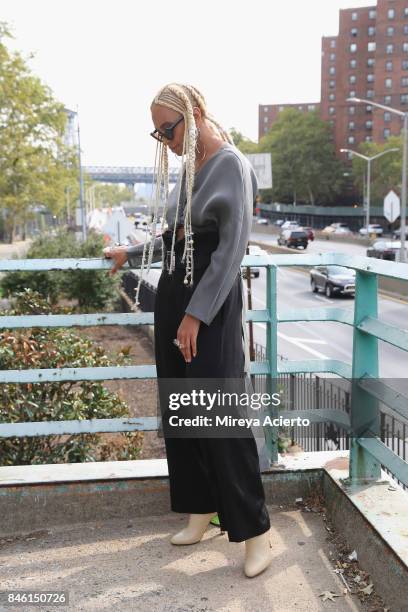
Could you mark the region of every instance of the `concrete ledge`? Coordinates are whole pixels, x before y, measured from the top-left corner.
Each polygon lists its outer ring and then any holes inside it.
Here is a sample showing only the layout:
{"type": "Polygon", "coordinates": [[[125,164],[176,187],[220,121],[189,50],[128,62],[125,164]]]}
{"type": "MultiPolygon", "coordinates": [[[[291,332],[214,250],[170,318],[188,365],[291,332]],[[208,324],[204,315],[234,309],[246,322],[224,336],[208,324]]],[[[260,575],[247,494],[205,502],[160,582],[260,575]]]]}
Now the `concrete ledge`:
{"type": "Polygon", "coordinates": [[[394,612],[406,612],[408,599],[408,494],[383,472],[381,480],[371,484],[363,484],[359,486],[345,487],[340,480],[348,477],[348,471],[328,468],[323,475],[323,488],[328,516],[338,532],[342,534],[352,550],[356,551],[358,561],[370,575],[371,581],[380,589],[381,593],[394,612]]]}
{"type": "MultiPolygon", "coordinates": [[[[359,560],[395,611],[405,611],[401,603],[408,601],[408,494],[383,472],[381,481],[349,487],[342,481],[348,477],[348,451],[321,452],[290,454],[280,457],[279,464],[262,474],[267,504],[294,504],[297,497],[305,498],[311,493],[322,492],[326,500],[327,514],[339,533],[343,535],[351,549],[355,549],[359,560]]],[[[36,529],[99,520],[130,518],[137,523],[149,516],[163,515],[171,511],[166,460],[139,460],[135,461],[0,467],[0,537],[32,532],[36,529]]]]}

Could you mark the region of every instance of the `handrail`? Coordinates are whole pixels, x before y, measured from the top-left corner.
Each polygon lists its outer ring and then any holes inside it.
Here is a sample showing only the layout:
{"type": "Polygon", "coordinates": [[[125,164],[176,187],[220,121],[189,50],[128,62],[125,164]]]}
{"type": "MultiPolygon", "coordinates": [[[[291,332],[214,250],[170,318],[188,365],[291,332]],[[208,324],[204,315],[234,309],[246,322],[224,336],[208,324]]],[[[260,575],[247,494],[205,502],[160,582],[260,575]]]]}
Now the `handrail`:
{"type": "MultiPolygon", "coordinates": [[[[408,486],[408,464],[379,441],[379,421],[378,400],[393,397],[391,392],[367,383],[378,378],[378,340],[384,341],[404,351],[408,351],[408,332],[380,320],[377,315],[378,275],[408,281],[408,268],[406,264],[338,253],[294,254],[264,254],[260,255],[245,255],[240,266],[265,267],[267,281],[266,308],[247,310],[247,321],[266,323],[266,361],[251,361],[251,374],[266,375],[272,385],[276,384],[276,378],[280,373],[324,372],[331,373],[361,383],[353,386],[351,409],[351,431],[356,432],[350,450],[350,482],[380,479],[382,464],[408,486]],[[277,267],[310,267],[320,265],[338,265],[356,270],[356,283],[354,313],[337,307],[289,309],[282,313],[277,312],[277,297],[276,274],[277,267]],[[318,359],[299,361],[279,359],[277,351],[277,327],[279,323],[296,321],[333,321],[353,327],[353,349],[350,363],[334,359],[318,359]],[[366,423],[371,423],[368,431],[366,423]]],[[[146,430],[157,429],[157,420],[153,417],[79,420],[33,423],[0,423],[0,437],[48,435],[59,433],[89,433],[146,430]]],[[[105,367],[10,370],[0,372],[0,383],[17,383],[34,382],[155,378],[157,375],[155,365],[105,367]]],[[[104,325],[154,325],[153,313],[144,313],[103,313],[60,315],[28,315],[0,317],[0,328],[61,327],[104,325]]],[[[98,258],[67,259],[50,259],[0,260],[0,271],[98,270],[111,268],[113,262],[98,258]]],[[[268,427],[265,432],[271,459],[277,460],[276,431],[268,427]]],[[[389,408],[406,419],[408,415],[398,396],[389,408]]],[[[152,268],[161,269],[161,263],[152,263],[152,268]]]]}

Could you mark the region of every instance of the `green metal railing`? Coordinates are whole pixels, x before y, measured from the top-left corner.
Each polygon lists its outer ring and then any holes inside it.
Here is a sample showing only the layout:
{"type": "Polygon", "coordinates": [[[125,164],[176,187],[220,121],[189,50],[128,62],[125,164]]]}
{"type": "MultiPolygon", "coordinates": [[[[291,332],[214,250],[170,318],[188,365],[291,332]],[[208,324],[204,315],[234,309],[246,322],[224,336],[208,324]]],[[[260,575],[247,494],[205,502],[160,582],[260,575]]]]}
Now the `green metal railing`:
{"type": "MultiPolygon", "coordinates": [[[[408,464],[379,439],[379,418],[378,401],[382,401],[399,416],[408,419],[408,405],[401,396],[378,380],[378,339],[382,340],[404,351],[408,351],[408,332],[378,319],[378,275],[408,281],[408,265],[337,253],[313,254],[245,255],[241,266],[266,267],[266,309],[247,311],[247,321],[266,323],[266,360],[251,362],[251,375],[266,375],[272,386],[276,385],[277,376],[281,373],[330,373],[352,380],[352,393],[350,427],[354,433],[350,453],[350,481],[377,480],[381,477],[381,464],[404,484],[408,486],[408,464]],[[277,292],[276,277],[277,267],[308,267],[318,265],[340,265],[356,270],[356,285],[354,314],[339,307],[287,309],[281,314],[277,312],[277,292]],[[280,360],[277,351],[277,331],[279,323],[296,321],[333,321],[353,327],[353,350],[350,363],[334,359],[280,360]]],[[[145,417],[14,423],[0,423],[0,437],[50,435],[157,430],[157,417],[145,417]]],[[[13,383],[156,378],[156,367],[151,365],[109,367],[9,370],[0,372],[0,383],[13,383]]],[[[154,325],[153,312],[145,313],[2,316],[0,328],[60,327],[106,325],[154,325]]],[[[0,261],[0,271],[89,270],[109,269],[113,264],[105,259],[29,259],[0,261]]],[[[277,428],[265,427],[265,434],[271,460],[277,460],[277,428]]],[[[313,421],[318,422],[325,418],[314,414],[313,421]]],[[[161,263],[154,263],[152,268],[161,268],[161,263]]]]}

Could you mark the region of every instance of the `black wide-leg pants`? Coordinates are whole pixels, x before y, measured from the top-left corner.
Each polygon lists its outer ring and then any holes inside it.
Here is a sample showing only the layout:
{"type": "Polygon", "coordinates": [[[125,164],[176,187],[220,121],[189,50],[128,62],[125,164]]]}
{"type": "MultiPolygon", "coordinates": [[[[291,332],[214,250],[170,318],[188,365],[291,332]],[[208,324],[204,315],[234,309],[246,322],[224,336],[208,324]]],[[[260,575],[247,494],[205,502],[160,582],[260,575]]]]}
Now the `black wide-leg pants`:
{"type": "MultiPolygon", "coordinates": [[[[221,530],[226,531],[230,542],[240,542],[265,532],[271,527],[260,472],[258,452],[255,440],[250,430],[250,437],[218,438],[175,438],[165,437],[170,486],[171,509],[175,512],[199,514],[218,512],[221,530]]],[[[242,344],[242,328],[241,324],[242,308],[241,278],[239,273],[223,305],[209,326],[201,322],[197,338],[197,354],[188,364],[173,342],[191,296],[206,268],[194,269],[194,284],[191,288],[183,284],[185,271],[179,268],[170,274],[164,268],[159,280],[155,303],[155,351],[158,385],[161,378],[241,378],[244,371],[244,354],[242,344]]]]}

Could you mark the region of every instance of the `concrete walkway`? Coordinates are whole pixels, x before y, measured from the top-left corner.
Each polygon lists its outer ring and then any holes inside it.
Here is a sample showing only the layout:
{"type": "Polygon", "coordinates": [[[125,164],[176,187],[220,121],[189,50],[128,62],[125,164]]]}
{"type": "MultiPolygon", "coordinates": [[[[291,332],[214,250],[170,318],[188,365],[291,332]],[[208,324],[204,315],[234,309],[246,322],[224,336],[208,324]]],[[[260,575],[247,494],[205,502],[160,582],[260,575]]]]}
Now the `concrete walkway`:
{"type": "MultiPolygon", "coordinates": [[[[250,580],[243,575],[244,543],[229,543],[226,533],[222,535],[217,527],[210,526],[201,542],[195,545],[178,547],[170,544],[169,537],[185,524],[186,516],[174,513],[146,518],[120,519],[54,528],[0,544],[0,591],[15,589],[47,591],[69,591],[69,607],[61,609],[170,612],[258,612],[265,610],[280,612],[356,611],[364,609],[355,597],[344,593],[344,586],[329,560],[336,556],[332,546],[327,541],[324,523],[320,514],[269,506],[272,526],[271,537],[274,554],[273,564],[263,573],[250,580]],[[342,596],[323,602],[319,594],[329,590],[342,596]]],[[[55,606],[24,606],[24,610],[55,610],[55,606]]]]}

